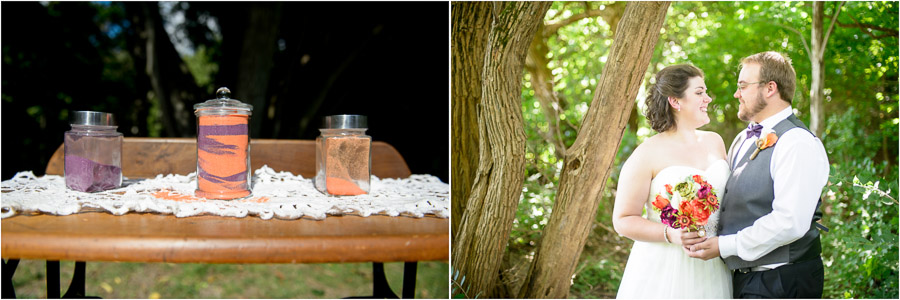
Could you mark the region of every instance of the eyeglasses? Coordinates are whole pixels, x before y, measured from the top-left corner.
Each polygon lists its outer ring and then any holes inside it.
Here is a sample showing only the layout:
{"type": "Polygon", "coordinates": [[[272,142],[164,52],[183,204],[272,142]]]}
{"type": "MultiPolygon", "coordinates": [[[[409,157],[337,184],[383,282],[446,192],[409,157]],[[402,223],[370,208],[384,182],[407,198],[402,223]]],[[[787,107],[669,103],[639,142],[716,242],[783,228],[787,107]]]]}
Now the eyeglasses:
{"type": "Polygon", "coordinates": [[[737,84],[739,93],[740,92],[742,92],[745,88],[751,84],[755,84],[766,83],[769,81],[758,81],[756,82],[742,82],[744,83],[738,82],[737,84]]]}

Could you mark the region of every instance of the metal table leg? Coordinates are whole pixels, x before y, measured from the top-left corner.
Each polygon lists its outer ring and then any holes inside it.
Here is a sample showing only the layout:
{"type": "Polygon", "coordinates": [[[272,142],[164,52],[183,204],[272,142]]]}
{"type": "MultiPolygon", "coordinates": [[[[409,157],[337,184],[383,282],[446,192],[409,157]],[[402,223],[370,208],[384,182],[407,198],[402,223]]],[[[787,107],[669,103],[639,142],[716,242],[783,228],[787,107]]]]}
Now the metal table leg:
{"type": "Polygon", "coordinates": [[[383,263],[377,262],[373,262],[373,298],[384,298],[397,299],[398,297],[391,289],[387,281],[385,276],[383,263]]]}
{"type": "MultiPolygon", "coordinates": [[[[100,298],[98,297],[89,297],[85,295],[86,262],[76,261],[72,280],[65,294],[61,298],[100,298]]],[[[55,298],[60,298],[60,265],[59,261],[47,261],[47,291],[48,299],[55,298]]]]}
{"type": "Polygon", "coordinates": [[[47,295],[47,299],[56,299],[60,298],[60,273],[59,268],[60,264],[59,261],[46,261],[46,273],[47,295]]]}
{"type": "Polygon", "coordinates": [[[2,271],[3,275],[2,290],[2,298],[16,298],[14,287],[12,283],[12,278],[16,270],[19,263],[19,259],[10,259],[4,262],[3,261],[2,271]]]}
{"type": "Polygon", "coordinates": [[[67,291],[63,296],[63,298],[90,298],[85,295],[85,284],[86,263],[84,262],[76,261],[75,264],[74,274],[71,282],[67,291]]]}
{"type": "Polygon", "coordinates": [[[404,273],[402,291],[402,297],[408,299],[415,298],[415,289],[417,266],[417,262],[404,262],[404,273]]]}

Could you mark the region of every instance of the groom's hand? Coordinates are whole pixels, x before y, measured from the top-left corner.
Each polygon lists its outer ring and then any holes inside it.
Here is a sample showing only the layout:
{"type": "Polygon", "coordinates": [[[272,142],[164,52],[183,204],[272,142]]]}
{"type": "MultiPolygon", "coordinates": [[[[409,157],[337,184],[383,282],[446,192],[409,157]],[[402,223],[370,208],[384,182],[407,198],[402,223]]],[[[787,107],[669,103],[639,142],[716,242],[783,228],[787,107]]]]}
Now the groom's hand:
{"type": "Polygon", "coordinates": [[[700,243],[695,244],[685,251],[690,257],[706,260],[719,257],[720,255],[718,245],[718,237],[712,237],[700,243]]]}

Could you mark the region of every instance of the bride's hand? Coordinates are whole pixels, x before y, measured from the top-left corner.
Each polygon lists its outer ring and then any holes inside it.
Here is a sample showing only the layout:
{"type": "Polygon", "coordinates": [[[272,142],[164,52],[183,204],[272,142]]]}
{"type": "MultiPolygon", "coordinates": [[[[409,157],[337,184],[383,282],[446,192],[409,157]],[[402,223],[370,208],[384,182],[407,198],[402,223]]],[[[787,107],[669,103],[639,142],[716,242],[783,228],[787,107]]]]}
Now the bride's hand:
{"type": "Polygon", "coordinates": [[[680,233],[679,239],[682,245],[687,249],[694,245],[702,242],[706,240],[706,237],[701,237],[697,231],[691,231],[683,230],[679,229],[680,233]]]}
{"type": "MultiPolygon", "coordinates": [[[[698,242],[686,244],[687,241],[690,241],[691,233],[683,229],[668,228],[667,231],[668,237],[670,242],[674,244],[682,245],[686,248],[690,248],[694,244],[698,242]],[[685,239],[688,238],[688,240],[685,239]]],[[[698,236],[694,231],[693,236],[698,236]]]]}

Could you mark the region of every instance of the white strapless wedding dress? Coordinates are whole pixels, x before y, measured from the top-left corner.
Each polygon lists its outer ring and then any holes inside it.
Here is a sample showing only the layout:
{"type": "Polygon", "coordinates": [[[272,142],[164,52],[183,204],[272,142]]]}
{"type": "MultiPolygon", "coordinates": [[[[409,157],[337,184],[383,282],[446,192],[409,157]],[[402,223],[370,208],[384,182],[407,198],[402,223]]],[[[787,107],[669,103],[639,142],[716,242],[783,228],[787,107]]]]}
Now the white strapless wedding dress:
{"type": "MultiPolygon", "coordinates": [[[[630,254],[617,294],[617,298],[666,298],[683,299],[706,298],[732,298],[732,277],[731,272],[720,258],[716,258],[706,261],[689,257],[683,251],[681,245],[635,241],[630,254]]],[[[651,182],[649,198],[645,205],[647,219],[654,222],[661,223],[658,213],[653,210],[652,202],[657,194],[665,191],[664,185],[680,182],[687,176],[698,174],[704,177],[714,188],[720,200],[731,169],[724,159],[712,164],[705,170],[682,166],[671,166],[661,170],[651,182]]],[[[719,213],[717,211],[710,216],[706,229],[707,237],[715,236],[719,213]]]]}

